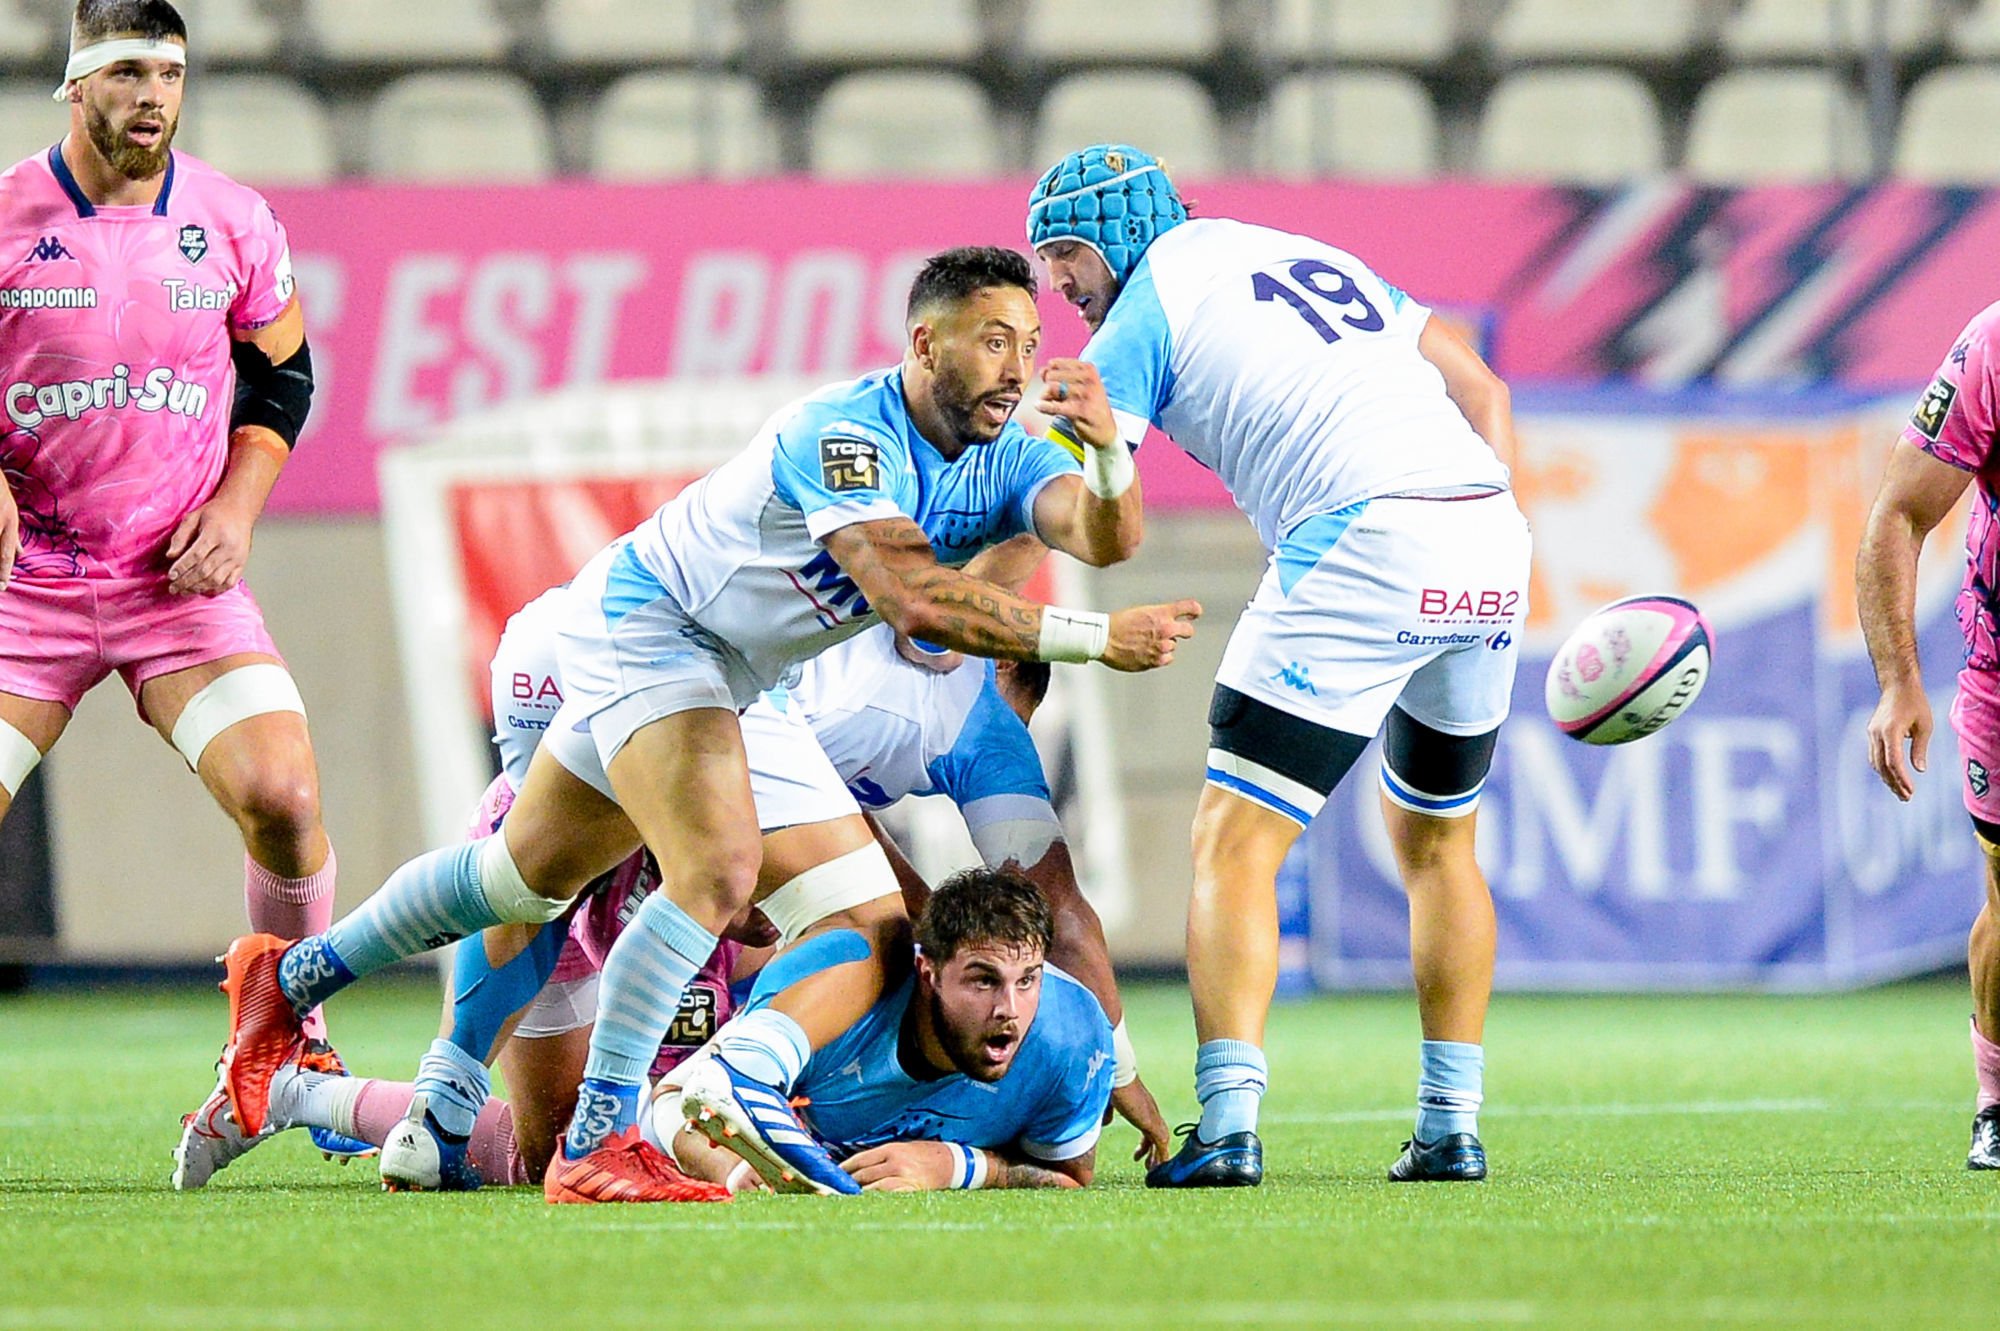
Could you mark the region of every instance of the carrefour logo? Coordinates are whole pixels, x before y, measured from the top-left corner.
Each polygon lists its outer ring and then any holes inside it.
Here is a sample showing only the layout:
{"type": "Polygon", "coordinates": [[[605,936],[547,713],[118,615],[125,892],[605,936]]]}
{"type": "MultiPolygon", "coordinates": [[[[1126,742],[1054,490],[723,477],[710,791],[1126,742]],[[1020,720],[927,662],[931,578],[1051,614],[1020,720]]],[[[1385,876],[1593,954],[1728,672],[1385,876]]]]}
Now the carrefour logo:
{"type": "Polygon", "coordinates": [[[199,420],[210,400],[207,386],[177,378],[170,367],[155,367],[134,383],[131,367],[120,363],[107,377],[70,380],[44,385],[20,381],[6,387],[4,399],[7,416],[18,429],[35,429],[53,417],[76,421],[89,412],[131,408],[152,413],[165,412],[199,420]]]}

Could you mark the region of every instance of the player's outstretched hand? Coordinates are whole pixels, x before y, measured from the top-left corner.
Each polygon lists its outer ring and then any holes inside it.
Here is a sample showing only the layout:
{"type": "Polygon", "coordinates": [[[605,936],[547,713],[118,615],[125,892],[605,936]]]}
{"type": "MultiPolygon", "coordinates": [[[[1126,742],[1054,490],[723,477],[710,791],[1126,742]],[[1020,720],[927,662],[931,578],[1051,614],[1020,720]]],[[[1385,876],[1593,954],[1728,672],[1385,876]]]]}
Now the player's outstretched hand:
{"type": "Polygon", "coordinates": [[[1910,767],[1919,773],[1927,770],[1927,749],[1933,729],[1932,709],[1920,683],[1885,688],[1867,727],[1870,764],[1880,779],[1901,800],[1908,802],[1915,792],[1910,767]],[[1909,767],[1904,766],[1904,742],[1909,744],[1909,767]]]}
{"type": "Polygon", "coordinates": [[[1177,643],[1194,635],[1194,622],[1203,613],[1200,604],[1191,598],[1169,603],[1128,608],[1111,614],[1109,642],[1099,659],[1114,669],[1129,672],[1145,671],[1172,664],[1177,643]]]}
{"type": "Polygon", "coordinates": [[[216,596],[233,588],[242,578],[250,553],[254,519],[227,503],[212,500],[182,519],[169,542],[165,553],[169,561],[168,588],[170,594],[216,596]]]}
{"type": "Polygon", "coordinates": [[[1120,445],[1115,419],[1096,367],[1087,361],[1059,358],[1047,363],[1042,371],[1043,391],[1035,405],[1037,410],[1047,416],[1064,418],[1068,423],[1070,434],[1083,443],[1097,447],[1120,445]]]}
{"type": "Polygon", "coordinates": [[[958,1159],[956,1151],[946,1143],[934,1141],[890,1142],[859,1152],[842,1163],[842,1168],[868,1191],[942,1190],[950,1187],[957,1175],[958,1159]]]}
{"type": "Polygon", "coordinates": [[[19,511],[9,486],[4,479],[0,479],[0,590],[9,582],[22,545],[19,511]]]}
{"type": "Polygon", "coordinates": [[[1141,1140],[1132,1157],[1136,1161],[1143,1161],[1149,1166],[1163,1163],[1173,1152],[1172,1136],[1154,1097],[1141,1079],[1136,1077],[1133,1081],[1113,1091],[1111,1105],[1121,1117],[1141,1134],[1141,1140]]]}

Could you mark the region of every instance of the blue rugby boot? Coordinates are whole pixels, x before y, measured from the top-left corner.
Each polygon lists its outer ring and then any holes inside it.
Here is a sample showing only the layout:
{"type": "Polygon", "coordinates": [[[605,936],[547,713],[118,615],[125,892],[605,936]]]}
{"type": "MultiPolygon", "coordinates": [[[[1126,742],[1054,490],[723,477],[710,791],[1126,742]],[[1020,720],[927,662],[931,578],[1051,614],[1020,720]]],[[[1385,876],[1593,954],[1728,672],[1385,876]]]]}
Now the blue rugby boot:
{"type": "MultiPolygon", "coordinates": [[[[785,1096],[773,1088],[743,1075],[719,1056],[709,1055],[684,1064],[678,1111],[692,1128],[749,1164],[774,1191],[784,1193],[857,1194],[863,1191],[804,1125],[785,1096]]],[[[655,1121],[655,1131],[660,1140],[672,1140],[670,1125],[655,1121]]]]}
{"type": "Polygon", "coordinates": [[[380,1168],[382,1184],[385,1191],[472,1191],[482,1187],[483,1178],[467,1157],[468,1140],[442,1131],[430,1109],[429,1095],[420,1091],[414,1094],[406,1118],[390,1131],[381,1151],[380,1168]]]}
{"type": "Polygon", "coordinates": [[[1980,1110],[1973,1120],[1971,1146],[1965,1165],[1970,1170],[2000,1170],[2000,1104],[1980,1110]]]}
{"type": "Polygon", "coordinates": [[[1184,1140],[1173,1158],[1148,1169],[1144,1180],[1149,1188],[1238,1187],[1257,1187],[1263,1178],[1261,1141],[1255,1131],[1242,1131],[1226,1135],[1212,1143],[1203,1141],[1198,1134],[1198,1124],[1182,1124],[1175,1130],[1184,1140]]]}
{"type": "Polygon", "coordinates": [[[1452,1133],[1426,1144],[1413,1138],[1403,1143],[1403,1153],[1389,1169],[1388,1179],[1399,1182],[1422,1181],[1479,1181],[1487,1177],[1487,1164],[1482,1144],[1475,1133],[1452,1133]]]}
{"type": "MultiPolygon", "coordinates": [[[[321,1151],[325,1159],[345,1165],[354,1159],[374,1157],[379,1149],[371,1143],[346,1136],[322,1127],[311,1127],[309,1136],[315,1148],[321,1151]]],[[[305,1071],[344,1077],[351,1075],[334,1047],[325,1039],[309,1039],[297,1062],[299,1067],[305,1071]]]]}

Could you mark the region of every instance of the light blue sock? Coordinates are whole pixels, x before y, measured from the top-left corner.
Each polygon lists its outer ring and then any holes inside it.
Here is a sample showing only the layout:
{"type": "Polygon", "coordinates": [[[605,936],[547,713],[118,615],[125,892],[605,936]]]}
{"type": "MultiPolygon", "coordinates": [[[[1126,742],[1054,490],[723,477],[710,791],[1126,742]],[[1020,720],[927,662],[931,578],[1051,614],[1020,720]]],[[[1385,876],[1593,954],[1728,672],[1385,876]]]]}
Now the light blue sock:
{"type": "Polygon", "coordinates": [[[788,1095],[812,1052],[804,1030],[790,1017],[767,1006],[735,1017],[716,1041],[715,1052],[741,1074],[788,1095]]]}
{"type": "Polygon", "coordinates": [[[354,981],[399,960],[428,951],[502,921],[489,904],[479,879],[478,862],[483,840],[426,853],[400,867],[377,892],[324,933],[302,941],[287,951],[279,965],[279,985],[301,1013],[313,1009],[354,981]]]}
{"type": "Polygon", "coordinates": [[[431,1112],[441,1130],[457,1139],[470,1139],[477,1116],[490,1094],[490,1082],[487,1069],[450,1040],[442,1037],[435,1040],[420,1065],[413,1089],[429,1096],[431,1112]]]}
{"type": "Polygon", "coordinates": [[[600,982],[598,1011],[585,1070],[585,1084],[563,1148],[570,1158],[578,1158],[596,1149],[606,1138],[637,1123],[637,1092],[681,1003],[684,990],[715,949],[718,939],[659,891],[647,898],[607,955],[600,982]]]}
{"type": "Polygon", "coordinates": [[[1421,1070],[1415,1131],[1416,1140],[1429,1143],[1454,1133],[1477,1133],[1477,1114],[1483,1099],[1483,1046],[1471,1043],[1425,1040],[1421,1047],[1421,1070]]]}
{"type": "Polygon", "coordinates": [[[1211,1143],[1234,1133],[1256,1130],[1261,1099],[1267,1085],[1268,1071],[1265,1055],[1257,1046],[1246,1041],[1214,1040],[1202,1043],[1197,1052],[1196,1068],[1197,1096],[1203,1108],[1197,1135],[1201,1141],[1211,1143]]]}

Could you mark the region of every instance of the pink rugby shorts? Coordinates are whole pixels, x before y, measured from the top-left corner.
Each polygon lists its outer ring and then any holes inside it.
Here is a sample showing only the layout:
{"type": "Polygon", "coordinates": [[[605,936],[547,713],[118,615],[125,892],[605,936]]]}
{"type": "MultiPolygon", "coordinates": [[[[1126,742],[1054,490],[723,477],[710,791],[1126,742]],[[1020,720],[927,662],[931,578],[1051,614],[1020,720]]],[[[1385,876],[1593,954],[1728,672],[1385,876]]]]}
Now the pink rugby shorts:
{"type": "Polygon", "coordinates": [[[2000,824],[2000,674],[1968,669],[1960,672],[1959,685],[1951,710],[1951,723],[1958,736],[1964,805],[1973,817],[1992,824],[2000,824]]]}
{"type": "Polygon", "coordinates": [[[0,591],[0,692],[60,703],[73,711],[82,696],[116,670],[136,697],[143,684],[154,678],[237,654],[279,655],[255,600],[245,583],[214,597],[168,594],[165,578],[80,578],[43,582],[17,577],[0,591]]]}

